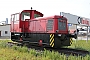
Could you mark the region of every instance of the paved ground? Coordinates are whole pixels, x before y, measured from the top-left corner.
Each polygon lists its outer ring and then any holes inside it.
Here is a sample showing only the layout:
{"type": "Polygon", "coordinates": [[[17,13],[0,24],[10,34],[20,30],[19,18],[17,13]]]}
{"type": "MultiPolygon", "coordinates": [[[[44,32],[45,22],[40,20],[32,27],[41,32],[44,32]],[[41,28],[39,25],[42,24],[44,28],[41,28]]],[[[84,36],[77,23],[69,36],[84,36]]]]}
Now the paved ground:
{"type": "Polygon", "coordinates": [[[4,37],[6,36],[2,36],[1,38],[0,36],[0,40],[10,40],[10,37],[8,36],[4,37]]]}
{"type": "Polygon", "coordinates": [[[87,36],[85,37],[78,37],[78,40],[88,40],[86,39],[90,40],[90,37],[87,38],[87,36]]]}
{"type": "Polygon", "coordinates": [[[88,40],[86,39],[90,40],[90,34],[87,38],[87,36],[78,36],[77,40],[88,40]]]}

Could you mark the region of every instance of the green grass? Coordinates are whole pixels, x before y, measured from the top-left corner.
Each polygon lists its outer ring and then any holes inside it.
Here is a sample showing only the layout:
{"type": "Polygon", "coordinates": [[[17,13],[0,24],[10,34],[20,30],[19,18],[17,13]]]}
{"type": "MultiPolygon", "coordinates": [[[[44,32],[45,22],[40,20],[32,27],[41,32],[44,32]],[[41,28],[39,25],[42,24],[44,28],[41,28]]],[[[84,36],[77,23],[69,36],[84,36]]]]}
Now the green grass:
{"type": "Polygon", "coordinates": [[[90,41],[89,39],[87,43],[86,40],[79,40],[75,41],[75,39],[70,47],[69,45],[69,48],[80,49],[90,51],[90,41]]]}
{"type": "MultiPolygon", "coordinates": [[[[21,47],[15,46],[11,47],[6,44],[8,41],[9,40],[3,40],[5,41],[0,41],[0,60],[66,60],[66,56],[64,54],[62,55],[57,52],[52,51],[52,52],[48,50],[45,49],[45,51],[41,53],[36,51],[37,50],[31,49],[29,51],[27,47],[21,47]]],[[[89,47],[90,43],[90,40],[87,44],[86,41],[81,41],[79,40],[76,44],[75,41],[73,42],[72,46],[67,47],[70,48],[82,49],[90,51],[90,45],[89,47]]],[[[86,56],[81,58],[81,56],[75,57],[77,56],[70,56],[69,55],[68,60],[90,60],[90,56],[88,55],[86,56]]]]}

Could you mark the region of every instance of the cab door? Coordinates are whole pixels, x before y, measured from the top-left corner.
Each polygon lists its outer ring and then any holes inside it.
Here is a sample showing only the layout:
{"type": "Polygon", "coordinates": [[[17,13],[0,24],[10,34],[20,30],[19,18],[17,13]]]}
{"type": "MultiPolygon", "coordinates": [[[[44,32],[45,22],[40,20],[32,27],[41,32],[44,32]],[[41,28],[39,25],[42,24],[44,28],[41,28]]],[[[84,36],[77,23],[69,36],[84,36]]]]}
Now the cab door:
{"type": "Polygon", "coordinates": [[[29,26],[30,16],[30,12],[22,12],[21,14],[20,27],[22,30],[22,32],[28,32],[29,30],[29,26]]]}
{"type": "Polygon", "coordinates": [[[29,23],[30,19],[26,19],[24,23],[24,31],[27,32],[29,31],[29,23]]]}

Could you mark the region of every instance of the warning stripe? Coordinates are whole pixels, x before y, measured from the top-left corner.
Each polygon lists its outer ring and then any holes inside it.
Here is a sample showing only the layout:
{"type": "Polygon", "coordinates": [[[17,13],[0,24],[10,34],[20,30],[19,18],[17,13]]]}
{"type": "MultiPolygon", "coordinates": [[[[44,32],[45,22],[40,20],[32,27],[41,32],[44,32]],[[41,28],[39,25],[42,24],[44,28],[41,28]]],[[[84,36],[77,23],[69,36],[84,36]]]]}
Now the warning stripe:
{"type": "Polygon", "coordinates": [[[50,34],[50,38],[52,35],[53,34],[50,34]]]}
{"type": "Polygon", "coordinates": [[[51,46],[53,44],[54,40],[55,39],[53,39],[50,44],[51,46]]]}
{"type": "Polygon", "coordinates": [[[71,45],[73,41],[71,37],[70,40],[70,45],[71,45]]]}
{"type": "Polygon", "coordinates": [[[54,33],[50,38],[50,43],[54,37],[54,33]]]}
{"type": "Polygon", "coordinates": [[[54,34],[50,34],[50,46],[53,47],[54,47],[54,34]]]}
{"type": "Polygon", "coordinates": [[[54,44],[54,42],[52,45],[53,48],[54,44]]]}

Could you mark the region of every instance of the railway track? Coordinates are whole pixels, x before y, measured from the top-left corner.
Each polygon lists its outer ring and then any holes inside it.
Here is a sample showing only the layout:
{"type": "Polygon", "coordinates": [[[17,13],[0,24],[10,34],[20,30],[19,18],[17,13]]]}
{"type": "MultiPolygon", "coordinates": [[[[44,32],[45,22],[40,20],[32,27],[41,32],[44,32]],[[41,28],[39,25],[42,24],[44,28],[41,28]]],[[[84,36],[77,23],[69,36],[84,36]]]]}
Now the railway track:
{"type": "Polygon", "coordinates": [[[58,53],[63,53],[67,55],[80,56],[87,56],[85,55],[90,54],[89,51],[81,50],[74,49],[68,48],[59,48],[61,49],[56,49],[54,50],[60,52],[58,53]]]}
{"type": "MultiPolygon", "coordinates": [[[[58,48],[60,49],[55,48],[45,47],[46,50],[52,51],[56,51],[60,53],[60,54],[64,54],[68,56],[70,55],[77,56],[86,56],[87,54],[90,55],[90,52],[89,51],[81,50],[74,49],[68,48],[58,48]]],[[[44,51],[44,48],[43,47],[35,46],[25,46],[28,47],[29,51],[30,49],[34,49],[38,51],[36,52],[44,51]]],[[[15,43],[13,44],[11,43],[8,44],[12,46],[14,45],[18,45],[15,43]]],[[[20,44],[17,46],[22,46],[20,44]]]]}
{"type": "MultiPolygon", "coordinates": [[[[64,54],[68,56],[70,55],[77,56],[86,56],[88,54],[89,56],[90,52],[89,51],[81,50],[74,49],[68,48],[60,48],[60,49],[48,48],[47,47],[44,49],[52,51],[56,51],[62,54],[64,54]]],[[[43,46],[42,48],[38,47],[31,47],[37,50],[43,50],[44,52],[44,50],[43,46]]]]}

